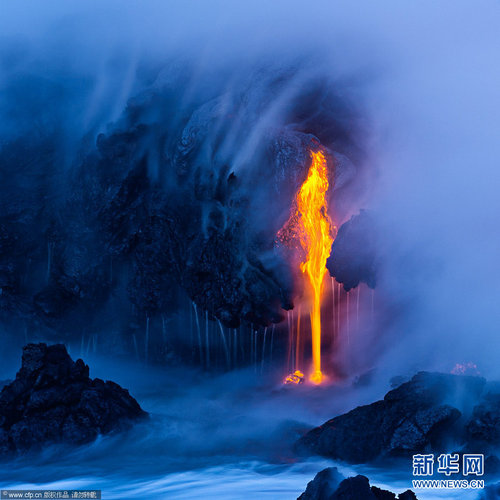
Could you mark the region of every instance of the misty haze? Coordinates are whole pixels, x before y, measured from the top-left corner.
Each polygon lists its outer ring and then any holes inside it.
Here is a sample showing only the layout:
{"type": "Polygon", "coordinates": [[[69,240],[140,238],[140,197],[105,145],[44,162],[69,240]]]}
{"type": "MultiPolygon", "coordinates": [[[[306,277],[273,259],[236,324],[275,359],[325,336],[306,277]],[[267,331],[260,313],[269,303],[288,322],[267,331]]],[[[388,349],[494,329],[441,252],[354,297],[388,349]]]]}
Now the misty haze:
{"type": "Polygon", "coordinates": [[[0,8],[0,482],[1,490],[101,490],[103,499],[382,499],[500,499],[500,340],[499,122],[500,118],[500,5],[496,1],[345,2],[115,1],[41,2],[4,0],[0,8]],[[437,458],[429,478],[467,480],[468,488],[415,488],[416,455],[437,458]],[[437,456],[484,456],[484,474],[445,474],[437,456]]]}

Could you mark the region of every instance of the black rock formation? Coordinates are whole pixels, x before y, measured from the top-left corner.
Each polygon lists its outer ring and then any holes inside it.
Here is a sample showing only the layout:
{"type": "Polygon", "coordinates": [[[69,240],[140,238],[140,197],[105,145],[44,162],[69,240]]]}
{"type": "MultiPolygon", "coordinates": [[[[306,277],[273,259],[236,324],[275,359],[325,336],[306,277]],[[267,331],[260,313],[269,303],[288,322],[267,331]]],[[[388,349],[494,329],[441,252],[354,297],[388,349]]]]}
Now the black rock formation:
{"type": "Polygon", "coordinates": [[[13,382],[5,386],[0,393],[0,454],[5,454],[39,449],[45,445],[60,442],[75,444],[82,444],[94,440],[98,434],[104,434],[128,427],[132,422],[145,417],[147,413],[143,411],[137,402],[129,393],[114,382],[89,378],[89,367],[80,359],[73,361],[62,344],[51,345],[41,344],[27,344],[23,349],[22,366],[13,382]]]}
{"type": "Polygon", "coordinates": [[[377,243],[373,219],[366,210],[361,210],[359,214],[352,217],[339,228],[338,233],[332,245],[331,252],[326,264],[331,276],[335,278],[337,282],[343,283],[345,290],[349,290],[357,286],[361,282],[366,283],[369,287],[374,288],[376,284],[376,273],[377,243]]]}
{"type": "MultiPolygon", "coordinates": [[[[255,70],[229,88],[225,77],[204,81],[198,90],[191,88],[190,68],[175,70],[170,66],[131,97],[118,120],[96,130],[67,130],[60,119],[72,115],[72,103],[60,100],[62,83],[43,77],[45,89],[40,95],[41,81],[27,79],[23,89],[13,84],[9,101],[13,107],[9,116],[26,116],[26,127],[15,131],[6,139],[0,136],[0,321],[9,323],[9,332],[65,342],[87,340],[90,331],[110,331],[99,339],[99,349],[132,353],[149,327],[150,360],[164,362],[166,350],[193,360],[188,345],[189,337],[182,329],[167,348],[161,331],[175,310],[185,314],[189,297],[199,312],[232,328],[243,322],[258,329],[283,320],[283,309],[293,308],[294,275],[284,251],[276,248],[274,236],[288,217],[293,198],[307,172],[310,148],[320,145],[335,159],[335,199],[342,197],[342,187],[352,181],[356,171],[353,165],[362,155],[356,132],[357,117],[350,103],[339,95],[331,82],[319,77],[289,102],[275,122],[262,125],[262,118],[288,87],[298,69],[255,70]],[[38,104],[26,110],[21,104],[32,100],[38,104]],[[184,99],[187,87],[191,98],[184,99]]],[[[83,94],[70,86],[70,95],[79,100],[83,94]]],[[[86,86],[86,77],[78,85],[86,86]]]]}
{"type": "Polygon", "coordinates": [[[500,443],[500,394],[488,393],[479,404],[474,407],[472,416],[466,428],[469,441],[475,442],[483,448],[485,444],[489,444],[500,443]]]}
{"type": "Polygon", "coordinates": [[[341,482],[338,488],[330,498],[330,500],[351,500],[356,499],[377,500],[371,490],[368,478],[359,474],[358,476],[348,478],[341,482]]]}
{"type": "Polygon", "coordinates": [[[362,475],[359,475],[345,479],[341,475],[336,468],[328,468],[319,472],[312,481],[308,483],[306,491],[299,496],[297,500],[417,500],[416,496],[410,489],[398,495],[391,492],[374,486],[370,486],[368,478],[362,475]]]}
{"type": "Polygon", "coordinates": [[[313,480],[308,483],[306,489],[298,498],[298,500],[329,500],[337,489],[340,483],[344,480],[344,476],[338,472],[337,467],[329,467],[317,473],[313,480]]]}
{"type": "Polygon", "coordinates": [[[296,445],[298,452],[308,452],[344,460],[353,463],[364,463],[386,456],[407,456],[429,449],[440,451],[450,442],[463,440],[464,424],[460,419],[462,412],[453,405],[461,406],[461,401],[466,400],[478,401],[486,383],[484,378],[436,373],[420,372],[408,382],[387,393],[383,400],[364,406],[359,407],[343,415],[338,416],[309,432],[300,439],[296,445]]]}

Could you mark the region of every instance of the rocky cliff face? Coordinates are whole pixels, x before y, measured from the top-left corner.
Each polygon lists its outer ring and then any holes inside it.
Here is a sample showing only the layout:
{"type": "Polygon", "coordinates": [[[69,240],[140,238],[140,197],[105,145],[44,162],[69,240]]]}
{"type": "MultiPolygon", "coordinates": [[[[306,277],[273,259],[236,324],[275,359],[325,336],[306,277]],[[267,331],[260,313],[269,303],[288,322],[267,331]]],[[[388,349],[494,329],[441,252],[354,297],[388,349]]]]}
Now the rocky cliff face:
{"type": "Polygon", "coordinates": [[[45,445],[61,442],[75,444],[82,444],[92,441],[100,434],[106,434],[113,431],[123,429],[147,415],[132,396],[115,382],[89,378],[89,367],[80,359],[73,361],[62,344],[48,346],[42,343],[26,345],[23,350],[22,366],[13,382],[4,386],[0,394],[0,454],[6,454],[40,449],[45,445]]]}
{"type": "MultiPolygon", "coordinates": [[[[287,219],[294,195],[307,174],[309,149],[321,144],[333,159],[336,207],[340,207],[343,190],[356,177],[355,160],[362,155],[355,133],[356,116],[351,105],[339,97],[330,83],[319,77],[288,99],[287,105],[268,116],[295,75],[293,69],[270,72],[261,70],[228,89],[225,80],[206,82],[197,93],[193,88],[189,99],[182,99],[187,83],[172,68],[129,101],[120,118],[100,134],[84,131],[69,143],[59,123],[38,130],[23,129],[19,136],[0,143],[0,319],[12,324],[11,331],[43,332],[43,338],[79,339],[111,322],[107,331],[118,332],[125,348],[133,352],[133,338],[143,338],[146,323],[156,321],[159,327],[150,329],[152,337],[187,298],[204,313],[231,328],[242,322],[262,327],[282,320],[285,309],[293,307],[294,278],[285,249],[275,247],[276,232],[287,219]]],[[[51,121],[44,102],[32,123],[51,121]]],[[[57,89],[53,89],[50,99],[57,100],[57,89]]]]}
{"type": "Polygon", "coordinates": [[[332,244],[331,253],[326,264],[331,276],[335,278],[337,282],[342,283],[347,291],[357,286],[362,282],[366,283],[370,288],[375,288],[377,276],[377,264],[379,248],[374,220],[368,211],[363,210],[358,214],[353,216],[339,228],[337,236],[332,244]]]}

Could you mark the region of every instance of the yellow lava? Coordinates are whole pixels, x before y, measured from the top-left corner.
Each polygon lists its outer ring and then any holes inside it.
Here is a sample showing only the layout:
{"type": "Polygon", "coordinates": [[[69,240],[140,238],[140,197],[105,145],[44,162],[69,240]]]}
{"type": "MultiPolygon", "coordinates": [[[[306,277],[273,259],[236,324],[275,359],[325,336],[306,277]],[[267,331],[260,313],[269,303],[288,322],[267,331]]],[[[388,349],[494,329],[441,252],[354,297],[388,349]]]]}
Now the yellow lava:
{"type": "Polygon", "coordinates": [[[332,224],[327,212],[326,194],[329,187],[327,161],[322,151],[311,152],[311,165],[306,179],[299,190],[296,197],[298,222],[298,232],[301,245],[306,255],[305,260],[300,264],[301,271],[308,277],[312,293],[312,308],[310,316],[311,320],[313,364],[313,372],[309,378],[314,384],[320,384],[323,378],[321,370],[321,297],[323,281],[326,271],[326,261],[329,256],[333,239],[332,232],[332,224]]]}
{"type": "Polygon", "coordinates": [[[300,370],[296,370],[294,373],[287,376],[284,381],[285,384],[302,384],[304,380],[304,375],[300,370]]]}

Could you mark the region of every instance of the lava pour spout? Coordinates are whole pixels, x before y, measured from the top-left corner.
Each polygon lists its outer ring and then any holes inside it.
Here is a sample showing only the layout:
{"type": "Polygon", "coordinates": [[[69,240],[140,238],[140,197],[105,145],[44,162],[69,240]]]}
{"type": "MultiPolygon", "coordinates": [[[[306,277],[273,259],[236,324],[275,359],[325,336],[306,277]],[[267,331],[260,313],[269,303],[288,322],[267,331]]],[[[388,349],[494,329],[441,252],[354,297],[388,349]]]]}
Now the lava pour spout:
{"type": "Polygon", "coordinates": [[[326,261],[329,256],[333,239],[333,226],[327,212],[326,194],[329,187],[327,161],[322,151],[311,152],[311,164],[308,174],[297,195],[297,211],[299,227],[298,233],[301,245],[306,255],[305,259],[301,264],[301,271],[307,276],[311,286],[312,298],[311,322],[312,338],[312,349],[314,370],[311,376],[311,381],[317,384],[322,382],[321,361],[321,297],[324,277],[326,272],[326,261]]]}

